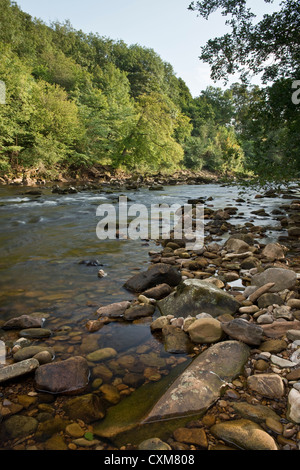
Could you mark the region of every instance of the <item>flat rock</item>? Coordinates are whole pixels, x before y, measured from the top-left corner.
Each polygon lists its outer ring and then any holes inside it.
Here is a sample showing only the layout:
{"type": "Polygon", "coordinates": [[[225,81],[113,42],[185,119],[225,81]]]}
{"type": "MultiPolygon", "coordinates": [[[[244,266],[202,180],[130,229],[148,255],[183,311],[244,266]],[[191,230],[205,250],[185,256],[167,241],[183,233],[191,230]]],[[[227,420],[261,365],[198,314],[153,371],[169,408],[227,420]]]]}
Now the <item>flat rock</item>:
{"type": "Polygon", "coordinates": [[[177,379],[156,404],[145,419],[145,422],[151,422],[185,415],[202,414],[219,398],[221,391],[227,382],[230,381],[241,372],[249,356],[250,351],[248,346],[242,343],[234,341],[226,341],[213,345],[203,353],[198,356],[177,379]]]}
{"type": "Polygon", "coordinates": [[[170,286],[177,286],[181,282],[182,278],[178,268],[171,265],[161,263],[157,263],[149,268],[146,272],[142,272],[135,275],[126,282],[124,286],[127,290],[134,292],[140,293],[146,291],[151,288],[155,287],[161,284],[167,284],[170,286]]]}
{"type": "Polygon", "coordinates": [[[249,419],[258,423],[266,422],[267,419],[271,419],[275,420],[280,421],[281,417],[275,413],[272,409],[267,406],[258,404],[254,405],[246,402],[231,402],[231,406],[234,410],[237,413],[243,418],[249,419]]]}
{"type": "Polygon", "coordinates": [[[22,348],[16,352],[13,356],[14,361],[19,362],[31,358],[40,353],[46,351],[50,353],[53,360],[54,356],[55,358],[55,353],[53,349],[48,347],[42,346],[28,346],[23,348],[22,348]]]}
{"type": "Polygon", "coordinates": [[[19,334],[20,337],[31,338],[37,339],[46,338],[50,337],[52,335],[52,331],[48,329],[42,328],[29,328],[20,331],[19,334]]]}
{"type": "Polygon", "coordinates": [[[13,318],[6,322],[4,324],[1,328],[5,330],[19,330],[31,328],[41,328],[44,320],[41,318],[35,318],[31,316],[27,315],[21,315],[23,316],[13,318]]]}
{"type": "Polygon", "coordinates": [[[247,377],[247,384],[249,388],[266,397],[271,398],[280,398],[284,395],[285,389],[283,381],[281,377],[277,374],[269,373],[271,374],[257,374],[247,377]]]}
{"type": "Polygon", "coordinates": [[[57,394],[67,394],[78,393],[87,387],[89,380],[89,368],[86,359],[80,356],[76,356],[60,362],[56,362],[40,366],[36,371],[35,376],[35,387],[38,391],[42,391],[57,394]]]}
{"type": "Polygon", "coordinates": [[[157,305],[162,315],[172,315],[185,318],[189,316],[195,316],[200,313],[204,312],[208,313],[214,317],[224,314],[233,314],[239,309],[240,305],[238,301],[232,296],[226,292],[220,289],[211,283],[197,279],[189,279],[183,281],[176,289],[176,290],[167,297],[157,303],[157,305]]]}
{"type": "Polygon", "coordinates": [[[124,302],[119,302],[115,303],[102,307],[97,310],[97,315],[102,316],[110,318],[121,318],[124,314],[126,309],[130,307],[130,302],[128,301],[122,301],[124,302]]]}
{"type": "Polygon", "coordinates": [[[141,318],[148,317],[153,315],[155,311],[155,306],[147,304],[143,304],[145,305],[136,305],[132,306],[127,309],[126,310],[124,314],[124,319],[127,321],[133,321],[136,319],[141,318]]]}
{"type": "Polygon", "coordinates": [[[261,450],[263,451],[278,450],[276,443],[272,437],[258,424],[246,419],[240,419],[216,424],[209,429],[215,437],[222,440],[231,445],[235,445],[237,448],[247,450],[261,450]]]}
{"type": "Polygon", "coordinates": [[[159,450],[163,451],[167,451],[172,450],[170,446],[169,445],[158,438],[151,438],[141,442],[138,447],[138,450],[143,450],[147,451],[154,450],[159,451],[159,450]]]}
{"type": "Polygon", "coordinates": [[[38,368],[40,364],[39,363],[36,359],[31,358],[17,363],[0,368],[0,383],[2,383],[15,378],[18,377],[28,374],[34,371],[38,368]]]}
{"type": "Polygon", "coordinates": [[[233,339],[239,340],[249,345],[253,346],[257,346],[261,343],[263,335],[263,329],[258,324],[251,323],[246,320],[239,318],[237,318],[229,322],[222,322],[222,328],[225,333],[233,339]]]}
{"type": "Polygon", "coordinates": [[[262,272],[253,276],[251,283],[253,285],[260,287],[268,283],[273,283],[274,281],[274,286],[270,290],[270,292],[279,292],[285,289],[290,289],[294,287],[297,281],[297,277],[296,273],[292,270],[281,268],[269,268],[262,272]]]}
{"type": "Polygon", "coordinates": [[[1,431],[1,435],[7,439],[13,439],[26,437],[35,432],[38,426],[38,422],[35,418],[27,416],[19,415],[14,415],[5,420],[2,426],[1,431]]]}
{"type": "Polygon", "coordinates": [[[260,325],[263,329],[265,337],[266,336],[272,338],[279,338],[285,335],[287,331],[292,330],[300,330],[300,321],[296,320],[294,321],[276,321],[269,325],[260,325]]]}

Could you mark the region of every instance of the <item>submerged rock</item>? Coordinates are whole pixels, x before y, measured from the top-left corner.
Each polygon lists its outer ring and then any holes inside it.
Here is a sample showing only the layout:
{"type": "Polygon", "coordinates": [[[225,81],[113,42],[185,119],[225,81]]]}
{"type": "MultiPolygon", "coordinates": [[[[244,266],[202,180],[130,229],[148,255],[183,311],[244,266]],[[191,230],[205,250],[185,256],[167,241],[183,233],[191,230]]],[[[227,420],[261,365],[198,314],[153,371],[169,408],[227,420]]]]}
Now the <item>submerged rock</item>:
{"type": "Polygon", "coordinates": [[[39,364],[38,360],[32,358],[17,363],[0,368],[0,383],[2,383],[15,378],[18,377],[28,374],[34,371],[38,368],[40,364],[39,364]]]}
{"type": "Polygon", "coordinates": [[[5,330],[13,330],[17,329],[22,330],[33,328],[41,328],[44,321],[45,320],[41,318],[37,318],[27,315],[23,315],[19,317],[16,317],[4,323],[1,328],[5,330]]]}
{"type": "Polygon", "coordinates": [[[195,316],[203,312],[208,313],[214,317],[227,313],[232,314],[236,312],[241,304],[232,296],[226,292],[220,289],[213,284],[209,282],[196,279],[188,279],[179,284],[179,285],[174,292],[164,299],[158,302],[157,305],[162,315],[172,315],[179,317],[195,316]]]}
{"type": "Polygon", "coordinates": [[[35,388],[40,391],[49,392],[55,394],[65,394],[78,393],[87,387],[89,380],[89,368],[86,359],[80,356],[76,356],[60,362],[42,365],[37,370],[35,374],[35,388]]]}

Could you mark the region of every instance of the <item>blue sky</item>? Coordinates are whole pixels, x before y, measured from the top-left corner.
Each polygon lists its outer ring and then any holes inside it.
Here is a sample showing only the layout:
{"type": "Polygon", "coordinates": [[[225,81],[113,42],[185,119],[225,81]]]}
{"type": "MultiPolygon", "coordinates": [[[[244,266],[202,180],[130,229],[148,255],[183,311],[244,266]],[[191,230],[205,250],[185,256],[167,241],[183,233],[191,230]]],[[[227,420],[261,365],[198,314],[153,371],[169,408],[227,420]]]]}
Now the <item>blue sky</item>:
{"type": "MultiPolygon", "coordinates": [[[[82,30],[86,33],[92,32],[116,40],[121,39],[128,44],[135,44],[154,49],[164,61],[169,62],[173,66],[175,73],[185,81],[193,96],[199,96],[202,90],[211,85],[223,87],[223,83],[214,83],[210,78],[210,67],[199,60],[201,46],[204,46],[208,39],[224,34],[227,30],[222,16],[216,12],[208,21],[198,17],[196,13],[188,10],[190,0],[114,0],[110,2],[106,0],[52,0],[48,2],[44,0],[15,0],[21,9],[34,17],[40,18],[45,22],[70,20],[74,28],[82,30]]],[[[256,11],[262,12],[271,12],[272,6],[264,4],[263,0],[250,0],[250,4],[254,5],[256,11]]],[[[253,79],[253,83],[258,83],[257,79],[253,79]]],[[[277,6],[280,0],[275,0],[277,6]]]]}

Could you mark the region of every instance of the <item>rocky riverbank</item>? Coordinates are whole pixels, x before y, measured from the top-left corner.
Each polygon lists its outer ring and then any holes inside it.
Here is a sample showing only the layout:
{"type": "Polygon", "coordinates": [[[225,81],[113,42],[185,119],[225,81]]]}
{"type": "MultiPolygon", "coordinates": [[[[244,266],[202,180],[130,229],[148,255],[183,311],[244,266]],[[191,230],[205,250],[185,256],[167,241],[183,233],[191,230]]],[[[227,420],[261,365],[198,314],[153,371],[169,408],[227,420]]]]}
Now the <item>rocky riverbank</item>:
{"type": "MultiPolygon", "coordinates": [[[[43,315],[23,315],[1,323],[1,340],[6,343],[7,363],[0,370],[1,415],[0,440],[2,449],[29,450],[85,449],[112,450],[118,449],[195,450],[299,450],[300,438],[300,239],[300,199],[292,199],[289,191],[281,193],[282,203],[271,216],[278,221],[278,241],[273,243],[263,243],[266,228],[249,222],[237,227],[229,221],[236,211],[234,204],[217,211],[209,201],[205,201],[205,246],[201,250],[187,251],[182,240],[164,240],[160,252],[149,252],[151,266],[127,280],[125,288],[136,296],[133,301],[126,300],[97,308],[94,314],[81,325],[85,332],[64,330],[54,331],[43,315]],[[129,323],[137,327],[136,346],[119,354],[103,336],[100,341],[96,334],[112,326],[121,328],[129,323]],[[71,359],[61,355],[66,333],[72,337],[71,359]],[[141,337],[145,326],[151,331],[153,340],[141,337]]],[[[258,196],[262,203],[264,197],[273,197],[270,192],[258,196]]],[[[120,333],[120,342],[126,340],[120,333]]]]}

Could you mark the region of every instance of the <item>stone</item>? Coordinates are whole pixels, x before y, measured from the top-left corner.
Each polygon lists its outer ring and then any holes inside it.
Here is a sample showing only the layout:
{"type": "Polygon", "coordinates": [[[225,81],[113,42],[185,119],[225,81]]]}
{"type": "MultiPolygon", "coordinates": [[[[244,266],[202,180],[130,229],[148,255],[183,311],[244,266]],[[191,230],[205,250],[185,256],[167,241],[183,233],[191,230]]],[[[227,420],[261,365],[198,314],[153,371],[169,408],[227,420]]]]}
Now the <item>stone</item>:
{"type": "Polygon", "coordinates": [[[36,433],[35,438],[39,441],[44,441],[50,438],[55,434],[60,433],[60,432],[65,430],[66,426],[71,423],[67,420],[63,419],[59,417],[56,417],[39,423],[36,433]]]}
{"type": "Polygon", "coordinates": [[[68,449],[68,447],[63,437],[64,436],[58,435],[60,434],[56,434],[54,435],[44,443],[44,450],[49,451],[67,451],[68,449]]]}
{"type": "Polygon", "coordinates": [[[291,307],[285,306],[287,305],[283,305],[281,306],[274,306],[272,313],[273,316],[275,320],[278,319],[283,318],[287,320],[291,320],[293,319],[293,315],[291,312],[291,307]]]}
{"type": "Polygon", "coordinates": [[[274,374],[270,373],[271,374],[258,374],[247,377],[247,384],[249,388],[266,397],[271,398],[281,398],[284,394],[285,390],[283,380],[278,374],[274,374]]]}
{"type": "Polygon", "coordinates": [[[137,306],[132,306],[127,309],[124,314],[124,319],[127,321],[133,321],[136,319],[141,318],[148,317],[153,315],[155,311],[155,306],[151,305],[135,305],[137,306]]]}
{"type": "Polygon", "coordinates": [[[272,325],[264,325],[260,326],[262,327],[264,331],[264,335],[265,335],[272,338],[279,338],[285,335],[287,331],[294,329],[295,330],[300,330],[300,321],[296,320],[294,321],[277,321],[272,323],[272,325]]]}
{"type": "Polygon", "coordinates": [[[160,439],[155,437],[142,441],[138,446],[138,450],[150,451],[151,450],[160,451],[158,450],[164,451],[168,451],[173,449],[168,444],[164,442],[160,439]]]}
{"type": "Polygon", "coordinates": [[[38,422],[35,418],[27,416],[19,415],[15,415],[6,419],[1,425],[1,435],[7,439],[14,439],[19,438],[17,439],[23,438],[32,434],[35,433],[38,426],[38,422]]]}
{"type": "Polygon", "coordinates": [[[130,302],[128,301],[122,301],[124,302],[119,302],[115,303],[102,307],[97,310],[97,314],[101,317],[115,318],[119,318],[123,317],[124,314],[126,309],[130,307],[130,302]]]}
{"type": "Polygon", "coordinates": [[[293,341],[300,340],[300,330],[293,330],[291,329],[286,332],[286,334],[287,338],[291,341],[293,341]]]}
{"type": "Polygon", "coordinates": [[[284,304],[284,301],[278,294],[274,293],[266,293],[262,295],[259,298],[257,303],[259,308],[262,309],[274,304],[279,306],[284,304]]]}
{"type": "Polygon", "coordinates": [[[179,428],[174,431],[173,435],[176,441],[181,442],[188,444],[193,444],[199,446],[203,448],[207,448],[208,446],[208,442],[206,434],[204,429],[202,428],[179,428]]]}
{"type": "Polygon", "coordinates": [[[258,325],[254,323],[251,323],[244,319],[237,318],[229,322],[221,323],[222,328],[225,333],[233,339],[239,340],[249,345],[254,346],[259,346],[262,340],[263,334],[263,329],[258,325]]]}
{"type": "Polygon", "coordinates": [[[0,383],[6,382],[20,376],[26,375],[33,372],[34,371],[38,368],[40,364],[39,363],[36,359],[31,358],[23,361],[0,368],[0,383]]]}
{"type": "Polygon", "coordinates": [[[262,252],[262,254],[263,256],[272,260],[278,260],[283,259],[285,258],[284,251],[281,245],[277,243],[270,243],[266,245],[262,252]]]}
{"type": "Polygon", "coordinates": [[[66,413],[71,419],[75,420],[79,419],[88,424],[95,422],[102,419],[105,415],[105,411],[103,403],[100,397],[96,394],[90,393],[70,399],[63,405],[63,408],[66,413]]]}
{"type": "Polygon", "coordinates": [[[279,422],[281,418],[277,413],[267,406],[259,404],[254,405],[246,402],[232,402],[231,405],[235,412],[239,414],[243,418],[249,419],[258,423],[264,423],[267,419],[271,419],[275,420],[279,422]]]}
{"type": "Polygon", "coordinates": [[[176,290],[167,297],[157,303],[157,305],[162,315],[172,315],[185,318],[189,316],[195,316],[200,313],[205,312],[215,317],[227,313],[232,314],[236,312],[240,306],[239,302],[232,296],[226,292],[218,288],[211,283],[197,279],[189,279],[183,281],[176,289],[176,290]]]}
{"type": "Polygon", "coordinates": [[[29,328],[40,328],[42,325],[44,320],[41,318],[35,318],[31,316],[27,315],[23,315],[19,317],[16,317],[4,323],[1,328],[5,330],[21,330],[29,328]]]}
{"type": "Polygon", "coordinates": [[[288,345],[286,341],[282,339],[271,339],[265,341],[261,343],[259,347],[260,351],[274,353],[278,353],[286,349],[288,345]]]}
{"type": "Polygon", "coordinates": [[[72,423],[66,427],[65,432],[70,436],[74,438],[78,438],[83,437],[85,432],[83,428],[77,423],[72,423]]]}
{"type": "Polygon", "coordinates": [[[297,281],[297,277],[296,273],[292,270],[281,268],[269,268],[262,272],[253,276],[251,283],[256,286],[260,287],[268,283],[273,283],[274,281],[274,286],[270,290],[270,292],[279,292],[285,289],[290,289],[294,287],[297,281]]]}
{"type": "Polygon", "coordinates": [[[143,294],[147,297],[151,299],[160,300],[167,296],[171,293],[172,289],[172,287],[167,284],[164,283],[150,289],[146,290],[143,294]]]}
{"type": "Polygon", "coordinates": [[[287,303],[287,307],[288,306],[293,309],[300,309],[300,299],[289,299],[287,303]]]}
{"type": "Polygon", "coordinates": [[[227,251],[239,254],[247,252],[250,250],[250,247],[245,241],[235,238],[232,237],[228,239],[224,246],[224,247],[227,251]]]}
{"type": "Polygon", "coordinates": [[[75,356],[66,360],[55,363],[47,364],[41,366],[36,370],[35,377],[35,387],[38,391],[49,392],[55,394],[65,394],[78,393],[86,388],[89,382],[89,367],[86,359],[80,356],[75,356]]]}
{"type": "Polygon", "coordinates": [[[187,330],[192,342],[201,344],[210,343],[215,343],[221,340],[223,334],[223,330],[220,322],[213,318],[202,318],[194,321],[187,330]]]}
{"type": "Polygon", "coordinates": [[[211,427],[210,432],[217,438],[231,445],[235,445],[239,449],[250,450],[267,451],[278,450],[275,440],[258,424],[246,419],[240,419],[227,422],[218,423],[211,427]]]}
{"type": "Polygon", "coordinates": [[[49,363],[51,363],[53,359],[53,355],[48,351],[42,351],[33,356],[34,359],[38,360],[39,364],[41,365],[49,363]]]}
{"type": "Polygon", "coordinates": [[[172,325],[168,325],[163,327],[162,332],[164,343],[165,351],[171,354],[176,354],[187,353],[191,351],[192,347],[191,342],[190,344],[189,338],[183,330],[172,325]]]}
{"type": "Polygon", "coordinates": [[[95,362],[99,362],[110,359],[116,356],[117,355],[117,351],[113,348],[103,348],[92,352],[86,356],[86,358],[88,361],[95,362]]]}
{"type": "Polygon", "coordinates": [[[291,361],[275,355],[271,355],[271,362],[275,365],[281,368],[288,368],[296,366],[297,364],[291,361]]]}
{"type": "Polygon", "coordinates": [[[115,386],[108,384],[104,384],[99,389],[103,395],[103,397],[102,398],[110,403],[115,405],[116,404],[120,401],[121,397],[119,391],[115,386]]]}
{"type": "Polygon", "coordinates": [[[150,325],[151,332],[152,331],[157,331],[162,330],[164,326],[166,326],[170,324],[169,318],[162,316],[153,321],[150,325]]]}
{"type": "Polygon", "coordinates": [[[178,416],[193,414],[204,414],[207,409],[220,397],[221,391],[225,385],[239,374],[243,368],[249,356],[249,347],[245,344],[234,341],[224,341],[213,345],[208,349],[197,357],[174,382],[158,401],[147,416],[144,422],[151,422],[178,416]]]}
{"type": "Polygon", "coordinates": [[[29,329],[22,330],[19,332],[19,336],[21,337],[38,339],[51,337],[50,336],[52,335],[52,331],[48,329],[42,328],[27,328],[29,329]]]}
{"type": "Polygon", "coordinates": [[[131,278],[125,283],[124,287],[130,291],[139,293],[144,292],[151,288],[155,287],[161,284],[167,284],[172,287],[177,286],[181,282],[182,278],[178,268],[171,265],[161,263],[157,263],[149,268],[146,272],[142,272],[137,274],[131,278]]]}
{"type": "Polygon", "coordinates": [[[292,388],[288,396],[288,408],[287,415],[288,419],[297,424],[299,424],[300,422],[300,392],[294,388],[292,388]]]}
{"type": "Polygon", "coordinates": [[[14,361],[17,362],[23,361],[27,359],[32,358],[38,354],[46,351],[47,352],[51,355],[52,360],[54,359],[55,355],[55,353],[53,349],[48,347],[42,346],[27,346],[17,351],[13,356],[14,361]]]}
{"type": "Polygon", "coordinates": [[[264,294],[268,292],[275,284],[276,283],[268,283],[258,288],[255,286],[250,286],[247,288],[246,289],[244,293],[246,296],[247,289],[253,289],[253,291],[251,291],[247,299],[253,303],[258,299],[264,294]]]}

